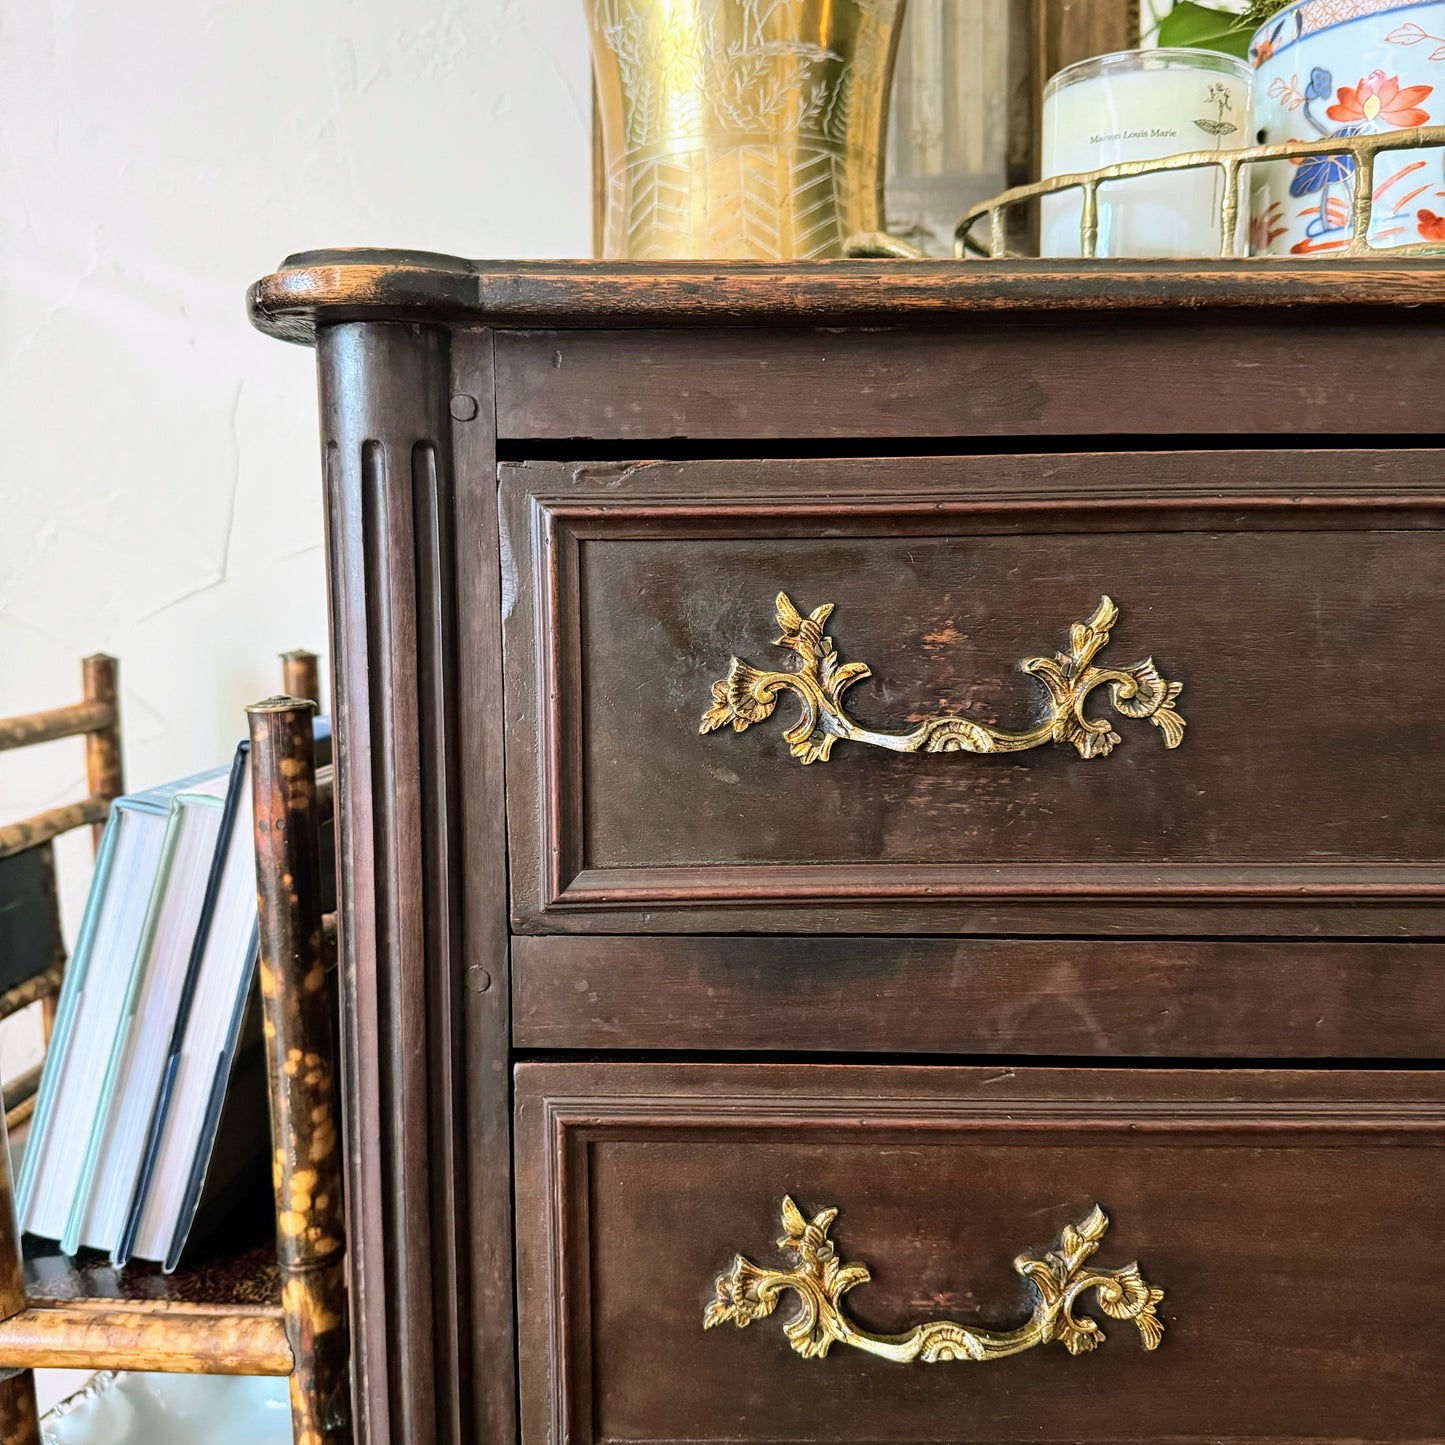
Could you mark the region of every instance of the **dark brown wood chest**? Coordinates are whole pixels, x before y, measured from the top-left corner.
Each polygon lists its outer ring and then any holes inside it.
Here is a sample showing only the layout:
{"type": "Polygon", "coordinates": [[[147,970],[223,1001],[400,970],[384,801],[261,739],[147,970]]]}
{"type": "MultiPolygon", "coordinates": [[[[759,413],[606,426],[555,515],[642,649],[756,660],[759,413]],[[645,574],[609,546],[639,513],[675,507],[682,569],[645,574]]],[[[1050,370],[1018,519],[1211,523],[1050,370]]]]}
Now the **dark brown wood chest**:
{"type": "Polygon", "coordinates": [[[336,680],[349,1188],[359,1414],[366,1441],[547,1445],[1012,1445],[1016,1442],[1437,1442],[1445,1440],[1445,1079],[1445,894],[1445,485],[1439,448],[1445,285],[1427,262],[1074,265],[847,262],[799,266],[487,264],[387,251],[295,256],[252,291],[256,324],[319,350],[336,680]]]}

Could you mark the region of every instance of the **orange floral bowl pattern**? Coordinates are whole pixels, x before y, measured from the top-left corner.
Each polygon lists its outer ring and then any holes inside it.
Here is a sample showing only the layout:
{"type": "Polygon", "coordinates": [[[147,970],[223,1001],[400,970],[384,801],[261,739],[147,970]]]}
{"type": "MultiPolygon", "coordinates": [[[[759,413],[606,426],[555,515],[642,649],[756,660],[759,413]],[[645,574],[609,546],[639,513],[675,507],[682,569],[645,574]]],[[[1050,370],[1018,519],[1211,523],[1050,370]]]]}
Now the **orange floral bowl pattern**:
{"type": "MultiPolygon", "coordinates": [[[[1255,33],[1249,55],[1256,74],[1252,117],[1260,144],[1392,132],[1445,122],[1445,0],[1297,0],[1255,33]]],[[[1349,152],[1254,167],[1251,246],[1256,254],[1328,255],[1348,246],[1356,174],[1349,152]]],[[[1372,245],[1382,248],[1445,239],[1445,151],[1434,148],[1381,153],[1376,162],[1369,237],[1372,245]]]]}

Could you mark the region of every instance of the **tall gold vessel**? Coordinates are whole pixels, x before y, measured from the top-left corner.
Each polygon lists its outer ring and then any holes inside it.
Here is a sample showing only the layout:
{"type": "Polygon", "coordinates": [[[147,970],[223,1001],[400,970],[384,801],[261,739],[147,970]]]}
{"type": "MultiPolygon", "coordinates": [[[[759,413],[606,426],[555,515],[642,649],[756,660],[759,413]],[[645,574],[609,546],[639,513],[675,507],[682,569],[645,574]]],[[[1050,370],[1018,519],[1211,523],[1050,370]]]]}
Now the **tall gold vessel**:
{"type": "Polygon", "coordinates": [[[584,0],[588,10],[605,156],[606,214],[604,255],[637,259],[791,259],[840,255],[846,236],[882,228],[882,164],[891,73],[905,0],[584,0]]]}

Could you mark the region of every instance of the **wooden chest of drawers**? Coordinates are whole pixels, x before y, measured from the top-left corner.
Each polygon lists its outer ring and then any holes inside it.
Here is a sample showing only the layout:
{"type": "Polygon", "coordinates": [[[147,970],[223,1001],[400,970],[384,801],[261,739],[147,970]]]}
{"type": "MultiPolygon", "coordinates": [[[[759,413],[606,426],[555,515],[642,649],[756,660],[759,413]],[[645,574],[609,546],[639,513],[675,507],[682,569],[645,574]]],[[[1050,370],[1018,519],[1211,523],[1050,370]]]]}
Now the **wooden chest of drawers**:
{"type": "Polygon", "coordinates": [[[1445,929],[1445,508],[1434,363],[1445,349],[1445,287],[1423,262],[1094,266],[854,262],[785,267],[478,264],[400,252],[301,255],[252,291],[257,325],[319,349],[333,610],[357,1411],[368,1442],[933,1445],[1042,1441],[1437,1442],[1445,1438],[1445,1291],[1433,1254],[1445,1213],[1445,929]]]}

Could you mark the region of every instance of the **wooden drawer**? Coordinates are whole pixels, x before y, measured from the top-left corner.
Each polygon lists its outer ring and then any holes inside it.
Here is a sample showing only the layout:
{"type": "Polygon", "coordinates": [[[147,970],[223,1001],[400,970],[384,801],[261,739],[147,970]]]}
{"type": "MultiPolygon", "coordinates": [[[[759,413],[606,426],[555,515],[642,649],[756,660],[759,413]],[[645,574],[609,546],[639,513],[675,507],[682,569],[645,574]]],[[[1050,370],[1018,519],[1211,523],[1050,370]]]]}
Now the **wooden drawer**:
{"type": "Polygon", "coordinates": [[[669,1442],[890,1442],[1439,1442],[1445,1415],[1445,1278],[1435,1266],[1445,1180],[1445,1083],[1438,1074],[881,1068],[816,1066],[524,1064],[516,1070],[519,1327],[524,1445],[669,1442]],[[777,1308],[740,1331],[726,1315],[738,1287],[715,1285],[730,1274],[755,1297],[776,1288],[777,1308]],[[1103,1288],[1079,1291],[1076,1334],[1038,1304],[1098,1269],[1103,1288]],[[803,1277],[817,1281],[818,1326],[788,1341],[803,1277]],[[793,1272],[794,1285],[734,1265],[739,1253],[764,1272],[793,1272]],[[816,1228],[803,1242],[785,1195],[816,1228]],[[859,1347],[934,1357],[900,1363],[859,1347]],[[913,1332],[934,1319],[959,1326],[913,1332]]]}
{"type": "Polygon", "coordinates": [[[1445,618],[1445,495],[1438,452],[1366,450],[503,466],[508,775],[514,916],[521,931],[1376,935],[1438,932],[1445,879],[1445,670],[1436,665],[1445,618]],[[812,679],[816,725],[785,739],[801,708],[794,683],[757,678],[805,670],[812,679]],[[707,709],[719,732],[698,734],[707,709]]]}

